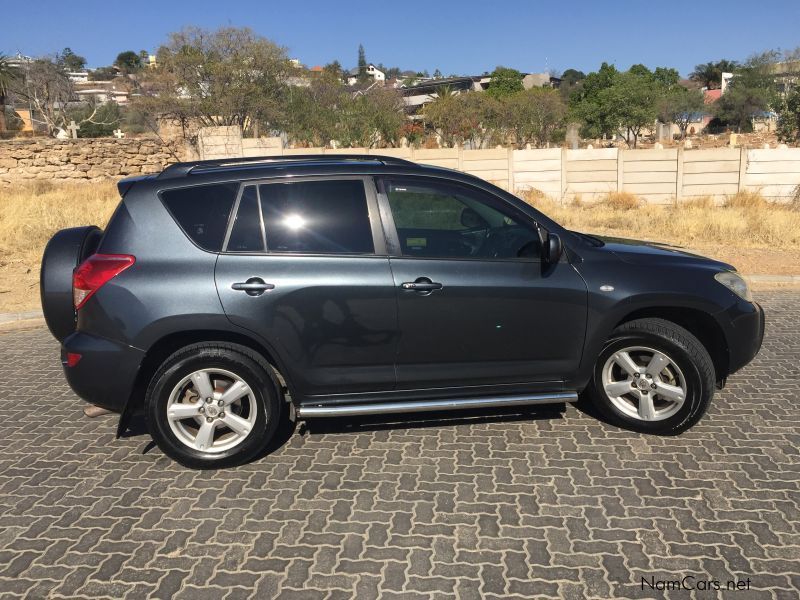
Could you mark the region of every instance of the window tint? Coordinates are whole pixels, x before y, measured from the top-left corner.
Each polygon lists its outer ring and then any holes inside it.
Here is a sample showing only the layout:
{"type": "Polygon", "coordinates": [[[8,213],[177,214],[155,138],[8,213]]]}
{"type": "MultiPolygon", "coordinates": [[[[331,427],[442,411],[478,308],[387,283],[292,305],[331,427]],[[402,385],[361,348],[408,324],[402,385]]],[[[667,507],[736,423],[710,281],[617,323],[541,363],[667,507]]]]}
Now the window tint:
{"type": "Polygon", "coordinates": [[[403,255],[421,257],[495,259],[539,258],[541,250],[541,240],[535,225],[516,216],[498,200],[480,191],[460,186],[412,179],[393,179],[384,181],[385,187],[403,255]]]}
{"type": "Polygon", "coordinates": [[[217,252],[221,250],[230,215],[239,187],[238,183],[228,183],[169,190],[161,193],[163,202],[182,229],[197,245],[206,250],[217,252]]]}
{"type": "Polygon", "coordinates": [[[246,186],[242,193],[226,250],[230,252],[263,252],[264,248],[262,233],[261,220],[259,212],[257,190],[256,186],[246,186]]]}
{"type": "Polygon", "coordinates": [[[259,187],[259,191],[265,228],[267,248],[269,252],[338,253],[373,253],[374,248],[364,187],[362,180],[335,180],[329,181],[266,184],[259,187]]]}

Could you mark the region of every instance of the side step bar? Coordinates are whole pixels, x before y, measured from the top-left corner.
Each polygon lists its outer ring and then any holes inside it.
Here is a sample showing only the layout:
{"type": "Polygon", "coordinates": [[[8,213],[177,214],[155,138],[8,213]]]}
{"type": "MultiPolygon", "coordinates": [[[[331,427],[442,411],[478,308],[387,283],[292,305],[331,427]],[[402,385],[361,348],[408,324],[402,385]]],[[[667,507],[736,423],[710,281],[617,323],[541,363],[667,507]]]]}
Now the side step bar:
{"type": "Polygon", "coordinates": [[[477,408],[533,405],[577,401],[578,396],[575,391],[559,392],[460,399],[374,403],[365,403],[345,405],[313,406],[303,406],[297,407],[296,412],[297,417],[302,419],[320,417],[339,417],[382,414],[427,412],[477,408]]]}

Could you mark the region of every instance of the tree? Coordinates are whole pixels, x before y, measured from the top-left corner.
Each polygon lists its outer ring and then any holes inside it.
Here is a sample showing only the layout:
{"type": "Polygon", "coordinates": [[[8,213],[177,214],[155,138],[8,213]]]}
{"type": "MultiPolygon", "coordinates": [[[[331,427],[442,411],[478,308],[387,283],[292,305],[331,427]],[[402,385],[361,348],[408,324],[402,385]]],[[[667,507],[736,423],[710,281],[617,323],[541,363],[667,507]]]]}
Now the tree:
{"type": "Polygon", "coordinates": [[[7,98],[12,88],[12,85],[18,80],[19,76],[17,69],[12,66],[5,55],[0,54],[0,132],[5,131],[7,126],[5,113],[7,98]]]}
{"type": "Polygon", "coordinates": [[[505,96],[509,96],[524,89],[523,88],[522,81],[523,77],[521,73],[515,69],[499,66],[492,72],[490,81],[486,92],[490,97],[497,98],[501,98],[505,96]]]}
{"type": "Polygon", "coordinates": [[[781,140],[787,142],[795,142],[800,141],[800,88],[796,88],[782,99],[778,113],[778,133],[781,140]]]}
{"type": "Polygon", "coordinates": [[[601,96],[605,90],[613,86],[619,75],[619,71],[615,67],[604,62],[597,72],[591,72],[580,83],[570,95],[570,110],[572,119],[583,123],[583,134],[588,137],[598,137],[606,135],[612,135],[618,127],[611,112],[611,107],[605,105],[601,96]]]}
{"type": "Polygon", "coordinates": [[[113,67],[108,66],[97,68],[89,72],[89,80],[96,81],[104,81],[109,80],[114,78],[118,75],[116,71],[113,67]]]}
{"type": "Polygon", "coordinates": [[[101,105],[88,105],[88,110],[78,115],[70,114],[69,109],[74,98],[74,84],[69,78],[63,65],[46,58],[40,58],[27,65],[24,76],[19,78],[11,85],[15,94],[29,103],[42,121],[51,135],[56,133],[59,128],[64,128],[70,120],[75,120],[79,126],[89,123],[98,124],[105,124],[97,117],[101,105]]]}
{"type": "Polygon", "coordinates": [[[245,28],[226,27],[213,31],[190,28],[170,35],[170,40],[158,50],[158,67],[147,71],[144,79],[148,93],[135,101],[140,109],[149,115],[168,118],[184,127],[190,123],[201,126],[237,125],[247,132],[261,126],[268,131],[283,120],[287,89],[286,79],[291,71],[285,49],[245,28]]]}
{"type": "Polygon", "coordinates": [[[586,78],[586,74],[581,71],[570,68],[563,72],[561,76],[561,85],[574,85],[586,78]]]}
{"type": "Polygon", "coordinates": [[[716,113],[723,124],[735,128],[737,132],[748,131],[752,128],[752,118],[758,114],[768,111],[778,103],[778,97],[772,67],[779,59],[778,53],[769,51],[751,57],[737,70],[726,91],[715,104],[716,113]]]}
{"type": "Polygon", "coordinates": [[[553,140],[555,131],[563,126],[566,115],[566,106],[558,91],[550,88],[534,88],[524,90],[504,99],[503,105],[504,125],[512,134],[518,148],[524,148],[528,143],[542,148],[553,140]]]}
{"type": "Polygon", "coordinates": [[[357,65],[358,71],[358,80],[364,82],[368,77],[367,72],[368,64],[366,59],[365,50],[362,44],[359,44],[358,53],[358,61],[357,65]]]}
{"type": "Polygon", "coordinates": [[[709,62],[697,65],[690,75],[690,79],[699,83],[709,89],[717,89],[721,88],[722,72],[735,72],[739,67],[738,62],[729,60],[723,59],[716,62],[709,62]]]}
{"type": "Polygon", "coordinates": [[[437,99],[423,107],[422,115],[427,125],[439,135],[442,145],[449,147],[454,147],[469,141],[476,147],[481,147],[486,139],[491,138],[501,123],[499,105],[499,101],[484,93],[467,92],[461,94],[444,89],[439,91],[437,99]]]}
{"type": "MultiPolygon", "coordinates": [[[[614,67],[604,63],[597,73],[590,73],[573,95],[571,109],[572,115],[582,121],[589,135],[604,135],[616,133],[625,139],[629,146],[636,148],[642,129],[654,125],[657,115],[657,105],[667,88],[651,71],[642,65],[634,65],[626,72],[621,73],[614,67]]],[[[666,76],[663,70],[660,74],[660,80],[666,76]]]]}
{"type": "Polygon", "coordinates": [[[338,79],[342,79],[343,75],[343,69],[341,64],[338,60],[334,60],[323,67],[323,71],[328,74],[338,79]]]}
{"type": "Polygon", "coordinates": [[[79,138],[85,138],[108,137],[112,135],[114,130],[120,125],[122,118],[122,112],[119,106],[114,102],[109,102],[95,107],[88,105],[73,109],[67,110],[67,119],[72,120],[80,124],[80,128],[77,134],[79,138]]]}
{"type": "Polygon", "coordinates": [[[675,86],[667,91],[659,101],[657,109],[658,118],[662,122],[676,124],[681,132],[681,139],[685,138],[690,123],[699,115],[703,113],[705,107],[703,94],[698,90],[685,88],[681,86],[675,86]]]}
{"type": "Polygon", "coordinates": [[[140,55],[133,51],[129,50],[118,54],[114,64],[120,71],[122,73],[127,75],[139,71],[142,67],[142,59],[140,55]]]}
{"type": "Polygon", "coordinates": [[[57,62],[63,65],[66,70],[70,72],[78,72],[84,70],[86,63],[86,59],[82,56],[77,55],[67,46],[57,57],[57,62]]]}
{"type": "Polygon", "coordinates": [[[443,74],[438,68],[434,70],[433,77],[435,79],[439,79],[443,78],[443,74]]]}

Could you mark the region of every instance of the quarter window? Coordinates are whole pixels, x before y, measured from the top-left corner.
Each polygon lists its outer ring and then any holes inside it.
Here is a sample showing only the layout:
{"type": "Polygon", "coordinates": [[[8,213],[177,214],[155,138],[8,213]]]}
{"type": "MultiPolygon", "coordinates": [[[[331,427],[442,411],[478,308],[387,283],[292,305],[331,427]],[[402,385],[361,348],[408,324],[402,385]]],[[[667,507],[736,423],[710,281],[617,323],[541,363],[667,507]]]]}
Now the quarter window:
{"type": "Polygon", "coordinates": [[[205,250],[216,252],[221,250],[230,215],[239,187],[239,183],[225,183],[168,190],[161,193],[162,201],[181,228],[192,241],[205,250]]]}
{"type": "Polygon", "coordinates": [[[362,254],[375,252],[363,180],[352,180],[310,181],[287,183],[272,183],[258,186],[265,229],[267,250],[272,253],[343,253],[362,254]]]}

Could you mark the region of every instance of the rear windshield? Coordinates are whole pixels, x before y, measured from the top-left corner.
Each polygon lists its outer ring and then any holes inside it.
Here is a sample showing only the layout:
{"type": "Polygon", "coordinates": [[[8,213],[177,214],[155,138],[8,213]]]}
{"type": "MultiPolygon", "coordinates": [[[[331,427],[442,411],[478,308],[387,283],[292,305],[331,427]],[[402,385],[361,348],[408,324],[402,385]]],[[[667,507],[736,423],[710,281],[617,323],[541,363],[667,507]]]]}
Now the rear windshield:
{"type": "Polygon", "coordinates": [[[161,193],[162,200],[169,211],[189,238],[200,247],[208,251],[219,252],[222,247],[230,215],[239,187],[238,183],[217,184],[169,190],[161,193]]]}

